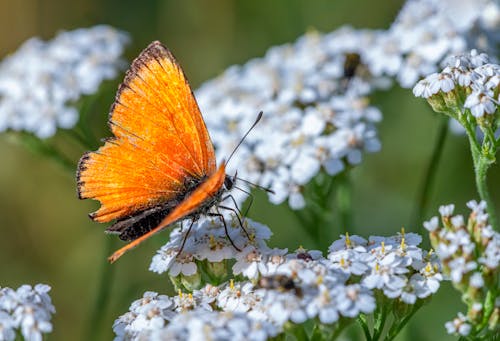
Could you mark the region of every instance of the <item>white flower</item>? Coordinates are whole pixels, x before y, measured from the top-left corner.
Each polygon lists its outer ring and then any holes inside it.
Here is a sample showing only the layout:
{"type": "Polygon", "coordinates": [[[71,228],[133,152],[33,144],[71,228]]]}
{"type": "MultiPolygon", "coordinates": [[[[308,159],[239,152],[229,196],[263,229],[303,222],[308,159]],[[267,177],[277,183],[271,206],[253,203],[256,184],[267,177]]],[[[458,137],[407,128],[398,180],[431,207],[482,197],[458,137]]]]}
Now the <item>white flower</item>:
{"type": "Polygon", "coordinates": [[[395,253],[391,252],[379,260],[374,260],[370,265],[371,271],[368,275],[364,277],[361,283],[371,290],[375,288],[383,290],[384,294],[389,297],[392,298],[398,297],[401,293],[401,291],[406,284],[407,279],[404,274],[405,274],[409,271],[401,260],[397,257],[395,253]]]}
{"type": "Polygon", "coordinates": [[[241,274],[250,279],[256,279],[260,274],[264,274],[264,275],[268,273],[268,268],[266,264],[266,258],[268,257],[259,250],[253,246],[249,245],[239,253],[236,256],[236,262],[233,266],[233,273],[236,275],[241,273],[241,274]]]}
{"type": "Polygon", "coordinates": [[[423,223],[424,228],[428,230],[430,232],[436,231],[439,227],[439,221],[438,217],[435,216],[430,219],[430,220],[423,223]]]}
{"type": "Polygon", "coordinates": [[[16,324],[12,316],[8,313],[6,311],[0,310],[0,340],[10,341],[14,341],[16,336],[15,330],[16,326],[16,324]]]}
{"type": "Polygon", "coordinates": [[[465,223],[464,219],[462,215],[454,215],[450,220],[451,223],[455,229],[465,228],[465,223]]]}
{"type": "Polygon", "coordinates": [[[500,233],[495,232],[490,240],[487,245],[481,257],[478,258],[478,262],[483,265],[490,269],[498,269],[500,261],[500,233]]]}
{"type": "Polygon", "coordinates": [[[445,325],[446,329],[449,334],[456,334],[460,335],[465,336],[469,335],[470,331],[471,331],[472,327],[468,320],[466,316],[465,317],[462,313],[458,313],[458,316],[452,321],[446,322],[445,325]]]}
{"type": "Polygon", "coordinates": [[[175,305],[174,311],[179,312],[184,312],[189,311],[195,309],[203,309],[207,311],[212,311],[212,303],[216,298],[210,295],[206,295],[206,292],[202,290],[196,290],[192,293],[183,293],[179,290],[178,295],[173,298],[175,305]]]}
{"type": "Polygon", "coordinates": [[[130,307],[130,311],[116,319],[113,325],[113,329],[116,335],[115,341],[133,339],[142,333],[164,327],[174,315],[174,306],[173,302],[169,297],[152,292],[145,292],[142,298],[133,302],[130,307]]]}
{"type": "Polygon", "coordinates": [[[458,231],[452,231],[444,230],[440,232],[441,242],[436,246],[436,251],[441,259],[446,259],[450,257],[460,250],[466,254],[470,254],[475,249],[475,245],[472,241],[468,232],[463,229],[459,229],[458,231]]]}
{"type": "Polygon", "coordinates": [[[444,217],[449,217],[453,214],[455,206],[452,204],[448,205],[444,205],[439,207],[439,213],[444,217]]]}
{"type": "Polygon", "coordinates": [[[347,249],[330,253],[327,258],[331,261],[331,267],[334,269],[338,269],[343,272],[348,274],[361,275],[365,273],[370,268],[366,263],[367,258],[365,254],[359,253],[351,249],[347,249]]]}
{"type": "Polygon", "coordinates": [[[306,306],[307,316],[310,318],[318,317],[321,322],[325,324],[331,324],[337,321],[339,317],[339,313],[338,309],[337,302],[334,295],[335,291],[341,289],[340,286],[336,286],[334,290],[328,290],[330,289],[324,285],[320,285],[317,293],[306,306]]]}
{"type": "Polygon", "coordinates": [[[348,249],[353,249],[359,252],[366,252],[366,246],[368,245],[368,241],[364,238],[356,235],[350,236],[347,234],[344,236],[340,236],[340,239],[335,241],[331,244],[329,248],[329,252],[332,253],[336,251],[348,249]]]}
{"type": "Polygon", "coordinates": [[[370,313],[374,311],[376,306],[375,299],[372,292],[365,287],[358,284],[353,284],[345,286],[340,286],[336,287],[334,292],[336,296],[337,308],[340,314],[344,316],[353,318],[357,316],[361,313],[370,313]]]}
{"type": "Polygon", "coordinates": [[[471,287],[478,288],[482,288],[484,285],[484,280],[481,274],[482,273],[476,272],[470,277],[469,283],[471,287]]]}
{"type": "Polygon", "coordinates": [[[414,274],[410,279],[410,283],[414,288],[416,294],[418,298],[424,298],[436,293],[440,286],[440,282],[444,279],[443,278],[442,274],[435,269],[429,262],[424,268],[422,268],[418,274],[414,274]]]}
{"type": "Polygon", "coordinates": [[[476,117],[482,117],[486,114],[492,114],[496,111],[498,106],[498,102],[493,97],[493,92],[490,90],[481,90],[479,89],[469,95],[464,103],[464,107],[470,109],[472,114],[476,117]]]}
{"type": "Polygon", "coordinates": [[[432,74],[421,80],[417,83],[413,89],[413,94],[417,97],[429,98],[430,97],[435,94],[439,92],[439,87],[435,86],[438,84],[435,82],[433,82],[434,78],[437,78],[437,74],[432,74]]]}
{"type": "Polygon", "coordinates": [[[252,305],[255,302],[256,298],[253,292],[253,287],[252,283],[248,282],[238,283],[234,284],[231,280],[231,284],[225,287],[220,293],[217,297],[217,304],[221,309],[225,311],[240,312],[245,312],[251,309],[252,305]]]}
{"type": "Polygon", "coordinates": [[[60,33],[53,40],[46,42],[33,38],[27,41],[14,53],[2,61],[0,65],[0,132],[8,129],[32,132],[40,138],[47,138],[55,134],[57,127],[67,129],[72,128],[78,120],[78,113],[73,104],[83,95],[95,93],[103,80],[114,78],[123,62],[121,55],[128,38],[124,33],[108,26],[101,25],[86,29],[81,29],[60,33]]]}
{"type": "Polygon", "coordinates": [[[460,257],[458,258],[454,258],[454,259],[450,261],[449,266],[451,270],[450,276],[452,281],[455,283],[460,283],[462,279],[463,275],[464,275],[477,268],[477,263],[473,261],[466,261],[464,258],[460,257]]]}
{"type": "Polygon", "coordinates": [[[15,337],[15,330],[19,329],[24,338],[28,340],[42,340],[43,334],[52,332],[52,325],[50,321],[53,313],[55,313],[55,309],[48,294],[51,288],[47,285],[41,284],[37,284],[34,288],[29,285],[23,285],[15,291],[9,288],[4,288],[0,289],[0,338],[12,341],[15,337]]]}
{"type": "Polygon", "coordinates": [[[270,320],[277,324],[275,325],[281,326],[288,321],[299,324],[305,322],[308,318],[304,305],[304,300],[293,292],[280,292],[272,290],[274,291],[268,291],[266,295],[263,299],[262,304],[266,309],[270,320]]]}
{"type": "Polygon", "coordinates": [[[157,255],[154,256],[151,264],[149,270],[155,272],[162,273],[168,270],[170,275],[175,277],[181,274],[188,276],[193,275],[197,272],[197,266],[194,260],[193,254],[183,251],[179,252],[178,248],[171,248],[170,242],[159,250],[157,255]]]}

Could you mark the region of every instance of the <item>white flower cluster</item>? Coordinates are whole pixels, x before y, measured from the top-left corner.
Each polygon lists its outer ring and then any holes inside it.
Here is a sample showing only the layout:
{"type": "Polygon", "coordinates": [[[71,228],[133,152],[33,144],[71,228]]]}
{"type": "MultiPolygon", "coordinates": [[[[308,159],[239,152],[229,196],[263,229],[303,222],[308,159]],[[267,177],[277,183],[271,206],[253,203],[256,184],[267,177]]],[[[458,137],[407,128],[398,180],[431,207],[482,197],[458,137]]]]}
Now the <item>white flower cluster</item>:
{"type": "Polygon", "coordinates": [[[364,44],[370,41],[373,34],[369,31],[360,31],[344,28],[327,35],[312,33],[304,35],[294,43],[270,48],[263,58],[254,59],[242,66],[233,66],[219,77],[206,83],[195,94],[210,131],[212,139],[220,156],[227,157],[256,118],[258,111],[263,111],[264,115],[260,123],[248,137],[235,155],[231,165],[237,165],[238,174],[242,178],[272,189],[276,193],[268,198],[277,205],[287,199],[291,208],[299,209],[306,206],[301,190],[322,168],[331,176],[341,172],[346,166],[360,163],[364,152],[376,152],[381,148],[374,125],[382,119],[379,110],[369,105],[365,97],[376,85],[370,77],[362,72],[357,53],[364,44]]]}
{"type": "Polygon", "coordinates": [[[248,234],[244,234],[240,221],[233,216],[228,216],[224,219],[228,229],[228,239],[223,223],[217,218],[202,217],[194,223],[188,235],[186,226],[177,228],[171,232],[169,240],[157,253],[153,258],[149,270],[160,274],[167,271],[171,277],[184,276],[192,276],[200,272],[199,268],[206,259],[212,266],[212,270],[216,270],[216,264],[223,264],[226,260],[249,257],[249,253],[254,249],[256,253],[261,250],[270,251],[265,242],[273,235],[268,227],[246,218],[242,224],[248,234]],[[231,241],[242,251],[236,250],[231,241]]]}
{"type": "MultiPolygon", "coordinates": [[[[500,8],[497,2],[490,0],[464,0],[459,7],[451,1],[423,0],[411,0],[406,3],[389,30],[357,30],[345,27],[328,34],[310,33],[299,38],[295,43],[270,48],[263,58],[253,59],[244,65],[231,67],[219,77],[204,84],[195,94],[220,156],[227,157],[256,118],[258,112],[262,110],[264,114],[262,121],[243,143],[229,167],[237,164],[239,175],[243,178],[274,190],[275,194],[268,197],[276,205],[287,200],[292,209],[304,208],[303,187],[322,169],[332,176],[345,169],[347,165],[360,164],[364,152],[377,152],[380,148],[376,127],[382,116],[377,108],[370,106],[367,97],[375,89],[391,85],[388,77],[395,78],[404,87],[411,87],[422,77],[436,71],[444,58],[452,53],[459,53],[476,46],[489,45],[483,41],[500,41],[500,8]],[[492,39],[473,39],[481,33],[492,39]]],[[[477,106],[471,98],[470,107],[477,106]]]]}
{"type": "Polygon", "coordinates": [[[454,205],[440,206],[440,213],[444,227],[440,229],[438,217],[434,217],[423,225],[430,231],[434,247],[445,268],[449,270],[450,278],[454,284],[467,284],[476,288],[481,288],[486,280],[482,276],[491,276],[491,272],[497,272],[500,261],[500,234],[494,230],[488,222],[488,215],[485,211],[487,204],[483,201],[478,203],[473,200],[466,204],[472,211],[467,223],[461,215],[453,215],[454,205]]]}
{"type": "Polygon", "coordinates": [[[438,66],[444,58],[453,53],[461,53],[470,48],[477,47],[482,49],[497,44],[500,39],[500,7],[498,1],[488,0],[464,0],[459,3],[449,0],[408,0],[389,29],[381,33],[374,44],[366,50],[366,60],[371,72],[375,75],[385,74],[396,78],[401,86],[407,88],[414,86],[415,82],[421,77],[437,71],[438,66]]]}
{"type": "MultiPolygon", "coordinates": [[[[485,54],[473,50],[469,53],[450,57],[446,62],[446,67],[439,73],[433,73],[417,83],[413,90],[414,96],[429,98],[439,93],[445,94],[454,92],[458,94],[463,92],[466,97],[463,107],[469,109],[475,118],[484,118],[485,116],[494,114],[497,110],[499,101],[498,87],[500,83],[500,65],[489,62],[489,57],[485,54]]],[[[457,95],[457,101],[461,96],[457,95]]]]}
{"type": "Polygon", "coordinates": [[[147,291],[142,298],[132,303],[129,312],[121,316],[114,322],[113,329],[116,335],[115,341],[126,340],[221,340],[225,341],[236,340],[265,340],[278,334],[278,329],[270,322],[250,318],[247,314],[239,312],[232,312],[214,311],[209,304],[215,302],[215,293],[220,291],[217,287],[206,286],[204,295],[199,290],[193,294],[180,294],[173,298],[147,291]],[[199,305],[201,300],[207,301],[206,305],[199,305]],[[178,304],[181,300],[185,304],[178,304]]]}
{"type": "MultiPolygon", "coordinates": [[[[131,304],[130,311],[117,319],[114,325],[116,340],[149,338],[161,340],[167,337],[186,339],[190,335],[200,335],[199,330],[207,330],[206,338],[224,339],[232,331],[238,340],[261,340],[280,334],[287,322],[299,324],[315,318],[327,326],[335,323],[341,318],[356,318],[360,313],[370,314],[376,309],[378,293],[383,294],[387,300],[397,300],[412,306],[419,299],[425,299],[437,291],[442,279],[436,255],[424,251],[417,246],[422,241],[418,235],[411,233],[388,237],[371,237],[367,240],[358,236],[345,236],[333,243],[326,258],[319,251],[300,249],[288,254],[286,249],[270,249],[264,241],[270,237],[268,228],[250,221],[245,224],[249,235],[259,235],[243,247],[243,241],[246,237],[238,226],[239,236],[231,228],[230,233],[234,243],[243,248],[241,252],[229,252],[225,249],[232,247],[223,235],[224,229],[219,221],[207,219],[199,224],[211,231],[204,234],[198,228],[188,236],[184,247],[198,243],[199,253],[191,249],[192,264],[186,275],[192,276],[209,268],[205,263],[216,262],[233,258],[230,276],[238,276],[239,282],[230,281],[218,286],[207,285],[189,294],[179,291],[179,295],[172,298],[151,292],[145,293],[144,297],[131,304]],[[235,332],[235,326],[240,326],[241,332],[235,332]],[[209,254],[210,244],[213,248],[209,254]]],[[[159,256],[166,250],[178,250],[169,242],[154,258],[151,268],[155,271],[175,270],[174,274],[183,272],[173,265],[178,261],[167,261],[159,256]]],[[[178,256],[179,261],[185,258],[184,249],[178,256]]],[[[175,231],[174,240],[178,238],[179,232],[175,231]]]]}
{"type": "Polygon", "coordinates": [[[9,288],[0,288],[0,340],[12,341],[16,339],[17,331],[19,331],[26,340],[35,341],[41,341],[43,338],[42,334],[49,333],[53,330],[50,321],[53,313],[55,313],[55,309],[48,294],[51,288],[47,285],[42,284],[38,284],[33,288],[29,285],[23,285],[16,290],[9,288]]]}
{"type": "MultiPolygon", "coordinates": [[[[425,228],[430,231],[430,238],[443,267],[443,271],[451,280],[454,286],[464,294],[464,298],[470,307],[468,316],[461,314],[454,320],[446,324],[447,332],[468,335],[471,331],[472,325],[479,325],[476,319],[480,321],[485,318],[482,314],[485,298],[489,289],[494,291],[498,289],[500,254],[500,234],[494,230],[488,221],[488,215],[486,211],[486,203],[482,201],[478,203],[474,200],[467,203],[472,212],[466,222],[462,215],[453,215],[454,205],[441,206],[439,210],[443,227],[440,227],[438,216],[423,224],[425,228]]],[[[500,302],[496,302],[496,314],[499,314],[500,302]]]]}
{"type": "Polygon", "coordinates": [[[57,127],[72,128],[78,120],[79,115],[77,110],[72,104],[82,96],[95,93],[102,81],[116,77],[118,68],[123,66],[122,54],[128,39],[124,33],[108,26],[101,25],[89,28],[59,33],[54,39],[46,42],[36,38],[29,39],[13,54],[5,58],[0,65],[0,132],[10,129],[32,132],[40,138],[47,138],[55,134],[57,127]]]}

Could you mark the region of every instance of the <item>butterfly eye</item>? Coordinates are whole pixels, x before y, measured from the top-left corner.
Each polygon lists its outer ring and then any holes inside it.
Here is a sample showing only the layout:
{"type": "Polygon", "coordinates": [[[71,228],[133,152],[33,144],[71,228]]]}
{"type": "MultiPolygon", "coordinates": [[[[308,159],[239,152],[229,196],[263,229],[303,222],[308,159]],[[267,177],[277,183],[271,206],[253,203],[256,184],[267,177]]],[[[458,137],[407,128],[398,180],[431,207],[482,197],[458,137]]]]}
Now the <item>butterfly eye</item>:
{"type": "Polygon", "coordinates": [[[228,191],[231,190],[234,184],[235,177],[233,180],[230,176],[226,176],[224,182],[224,184],[226,188],[228,191]]]}

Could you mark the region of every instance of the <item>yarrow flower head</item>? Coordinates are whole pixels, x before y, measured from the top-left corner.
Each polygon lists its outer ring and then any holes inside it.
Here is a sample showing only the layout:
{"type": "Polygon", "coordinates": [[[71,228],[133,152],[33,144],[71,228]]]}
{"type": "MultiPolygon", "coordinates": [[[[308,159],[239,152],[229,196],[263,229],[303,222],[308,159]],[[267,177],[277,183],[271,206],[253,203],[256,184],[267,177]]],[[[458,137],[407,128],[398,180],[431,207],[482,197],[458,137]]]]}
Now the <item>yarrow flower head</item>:
{"type": "Polygon", "coordinates": [[[278,204],[287,200],[291,208],[300,209],[306,205],[302,194],[304,187],[321,169],[332,176],[345,169],[347,165],[360,164],[364,152],[377,152],[380,148],[375,124],[381,120],[379,109],[369,105],[366,95],[379,86],[369,73],[362,73],[358,62],[360,46],[369,41],[372,35],[371,31],[357,31],[347,27],[326,35],[313,32],[300,37],[295,43],[270,48],[264,57],[252,60],[242,66],[233,66],[219,77],[206,83],[195,93],[214,142],[221,156],[229,155],[242,136],[255,119],[258,109],[265,113],[258,127],[246,139],[235,156],[238,160],[232,163],[238,165],[238,175],[242,178],[272,189],[275,193],[269,197],[273,203],[278,204]]]}
{"type": "Polygon", "coordinates": [[[446,324],[447,332],[462,335],[480,335],[495,332],[500,314],[499,300],[493,293],[497,291],[498,287],[500,255],[500,234],[493,229],[488,220],[485,201],[477,202],[473,200],[466,204],[472,210],[466,221],[462,215],[453,215],[453,205],[443,206],[439,210],[441,214],[441,227],[440,225],[436,216],[423,225],[430,231],[430,239],[442,264],[443,272],[452,282],[455,288],[463,294],[463,300],[467,303],[468,309],[467,315],[459,313],[458,317],[446,324]],[[481,321],[489,321],[489,332],[488,325],[479,327],[481,321]],[[491,307],[485,316],[482,306],[491,307]]]}
{"type": "MultiPolygon", "coordinates": [[[[375,43],[366,50],[366,61],[372,73],[376,75],[384,74],[396,78],[401,87],[410,88],[422,77],[437,71],[438,65],[447,56],[454,53],[460,53],[472,48],[483,48],[492,47],[492,53],[498,44],[498,31],[500,12],[498,2],[489,0],[479,1],[466,0],[460,2],[459,7],[451,1],[423,0],[408,0],[404,5],[391,27],[386,31],[380,31],[375,43]]],[[[446,81],[442,80],[441,85],[447,89],[446,81]]]]}
{"type": "Polygon", "coordinates": [[[236,218],[228,227],[228,232],[236,245],[241,246],[241,252],[225,250],[229,244],[221,221],[206,218],[194,224],[191,232],[184,244],[184,249],[177,255],[178,250],[185,236],[178,230],[173,231],[172,240],[157,253],[151,265],[151,270],[159,273],[168,271],[176,286],[190,289],[188,293],[179,290],[178,295],[169,297],[150,292],[145,293],[144,297],[132,303],[130,310],[115,321],[114,328],[117,340],[140,340],[146,338],[163,338],[185,339],[196,336],[201,339],[224,338],[232,333],[236,339],[257,340],[282,335],[291,323],[299,325],[311,319],[325,326],[340,324],[347,319],[355,319],[361,314],[372,314],[378,304],[390,304],[412,306],[426,299],[438,290],[442,278],[436,254],[418,248],[422,238],[415,234],[402,232],[392,237],[381,237],[373,236],[368,239],[347,235],[332,243],[326,259],[319,250],[308,250],[302,247],[292,252],[282,249],[272,249],[265,245],[270,236],[269,228],[247,219],[243,224],[251,238],[244,233],[236,218]],[[186,259],[185,252],[190,254],[196,273],[213,282],[196,288],[185,285],[186,279],[195,276],[190,272],[184,275],[177,270],[172,276],[173,263],[186,259]],[[215,277],[210,271],[221,262],[225,262],[226,276],[215,277]],[[221,254],[205,253],[210,245],[221,254]],[[195,246],[204,251],[196,251],[195,246]]]}
{"type": "Polygon", "coordinates": [[[208,273],[215,278],[223,279],[228,275],[228,259],[238,259],[232,269],[240,269],[248,274],[252,273],[256,276],[267,267],[262,260],[272,258],[273,251],[267,247],[266,242],[271,236],[270,228],[246,218],[243,222],[233,215],[227,215],[224,219],[228,229],[226,235],[226,228],[219,218],[204,217],[195,222],[190,230],[186,228],[177,228],[172,231],[169,242],[161,248],[153,258],[150,267],[151,271],[159,273],[168,272],[177,284],[184,285],[191,285],[193,289],[199,286],[202,272],[208,273]],[[238,247],[242,252],[237,251],[234,246],[238,247]]]}
{"type": "Polygon", "coordinates": [[[495,146],[500,138],[499,117],[498,109],[500,98],[500,66],[490,61],[489,56],[472,49],[469,53],[452,56],[445,61],[443,70],[439,73],[433,73],[417,83],[413,89],[414,96],[426,98],[434,111],[443,113],[452,118],[450,125],[453,132],[460,133],[466,132],[475,135],[476,129],[483,141],[483,145],[490,158],[496,153],[495,146]]]}
{"type": "Polygon", "coordinates": [[[128,38],[126,34],[111,27],[102,25],[84,29],[62,32],[53,39],[46,42],[36,38],[29,39],[14,53],[3,60],[0,65],[0,132],[10,130],[31,132],[40,138],[47,138],[55,134],[57,128],[69,129],[75,125],[79,116],[74,104],[81,96],[95,93],[103,80],[114,78],[124,62],[121,57],[128,38]]]}
{"type": "Polygon", "coordinates": [[[488,117],[496,113],[498,105],[498,101],[500,78],[500,66],[494,63],[489,63],[489,58],[486,54],[471,50],[470,53],[454,56],[447,59],[445,63],[445,68],[439,73],[433,73],[417,83],[413,90],[415,96],[426,98],[436,111],[442,111],[448,114],[457,120],[462,121],[460,115],[464,108],[470,110],[473,117],[479,120],[484,120],[488,117]],[[456,112],[449,113],[450,109],[456,112]]]}
{"type": "Polygon", "coordinates": [[[27,340],[43,340],[43,334],[52,332],[51,316],[55,313],[55,309],[48,294],[51,288],[47,285],[41,284],[37,284],[34,288],[29,285],[23,285],[16,290],[9,288],[0,288],[0,340],[12,341],[16,339],[16,333],[20,333],[27,340]]]}

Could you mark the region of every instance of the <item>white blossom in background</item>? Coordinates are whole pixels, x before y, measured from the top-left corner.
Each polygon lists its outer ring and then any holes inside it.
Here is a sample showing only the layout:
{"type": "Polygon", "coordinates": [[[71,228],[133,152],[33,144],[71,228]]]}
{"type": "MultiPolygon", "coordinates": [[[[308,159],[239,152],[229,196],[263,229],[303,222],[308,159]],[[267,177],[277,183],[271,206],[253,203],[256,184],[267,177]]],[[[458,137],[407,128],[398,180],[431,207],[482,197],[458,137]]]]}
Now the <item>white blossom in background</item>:
{"type": "Polygon", "coordinates": [[[4,58],[0,65],[0,132],[7,130],[26,131],[33,133],[40,138],[47,138],[55,134],[57,128],[69,129],[75,125],[80,115],[74,104],[81,96],[95,93],[103,80],[115,78],[118,72],[124,65],[122,54],[128,39],[126,34],[109,26],[101,25],[88,28],[62,32],[50,41],[43,41],[38,38],[32,38],[27,41],[14,53],[4,58]]]}
{"type": "Polygon", "coordinates": [[[397,17],[389,29],[380,33],[376,43],[365,50],[364,59],[374,75],[387,75],[395,78],[402,87],[408,88],[413,87],[420,78],[437,71],[441,62],[449,55],[459,53],[475,48],[494,53],[500,45],[500,7],[498,2],[493,0],[462,0],[458,1],[448,0],[409,0],[404,5],[397,17]]]}
{"type": "MultiPolygon", "coordinates": [[[[381,150],[376,125],[381,119],[380,111],[369,104],[368,98],[373,90],[390,86],[392,78],[405,88],[412,87],[422,77],[437,71],[440,64],[450,54],[463,52],[475,47],[483,49],[487,46],[494,48],[500,40],[500,11],[498,2],[490,0],[462,0],[458,6],[454,1],[412,0],[406,2],[393,24],[386,30],[360,30],[344,27],[325,35],[316,32],[305,34],[294,43],[270,48],[262,58],[255,58],[243,65],[230,67],[220,76],[204,84],[197,90],[196,95],[220,158],[227,158],[255,119],[259,110],[264,112],[263,119],[242,144],[228,167],[232,173],[236,164],[240,177],[274,190],[275,194],[268,197],[276,205],[286,201],[292,209],[304,208],[303,187],[322,169],[331,176],[341,172],[349,165],[359,165],[364,154],[381,150]],[[359,65],[350,61],[353,55],[357,56],[359,65]]],[[[469,105],[479,112],[481,108],[472,98],[469,105]]],[[[443,90],[449,90],[443,81],[443,90]]],[[[491,109],[485,104],[485,110],[491,109]]]]}
{"type": "Polygon", "coordinates": [[[251,238],[247,237],[236,220],[227,215],[228,231],[234,243],[241,248],[241,252],[234,250],[227,238],[221,219],[205,218],[195,223],[188,237],[179,229],[172,231],[172,238],[153,258],[150,270],[161,273],[167,272],[179,288],[192,287],[185,282],[193,281],[200,285],[189,292],[178,291],[178,295],[170,297],[147,291],[142,298],[132,303],[129,311],[116,320],[113,327],[117,340],[166,339],[188,339],[196,334],[200,340],[223,339],[232,332],[238,340],[263,340],[282,333],[288,323],[301,324],[312,319],[326,325],[334,324],[341,318],[357,318],[361,313],[371,314],[377,306],[377,297],[385,296],[387,300],[398,300],[408,305],[413,305],[419,300],[426,299],[437,291],[443,278],[436,253],[427,252],[418,247],[422,239],[418,234],[402,232],[392,237],[371,236],[368,240],[358,236],[344,236],[331,244],[327,258],[319,250],[307,250],[301,247],[291,253],[285,249],[269,248],[266,244],[271,235],[268,227],[247,219],[243,224],[251,238]],[[203,283],[199,278],[207,275],[211,278],[215,278],[214,272],[221,279],[218,286],[203,283]],[[187,264],[186,259],[194,264],[187,273],[178,270],[177,263],[187,264]],[[186,238],[183,251],[178,252],[184,238],[186,238]]]}
{"type": "Polygon", "coordinates": [[[423,226],[430,231],[431,242],[442,265],[443,272],[451,281],[455,288],[463,293],[463,299],[467,303],[469,310],[466,315],[459,313],[457,318],[452,321],[446,323],[445,327],[449,333],[465,336],[472,332],[479,333],[483,331],[473,329],[482,324],[482,328],[486,328],[482,322],[486,319],[490,325],[490,329],[495,329],[500,310],[499,301],[487,302],[489,296],[488,291],[495,292],[498,288],[500,253],[500,234],[489,225],[486,203],[473,200],[466,204],[471,211],[467,221],[462,215],[454,214],[454,205],[441,206],[439,210],[441,217],[441,225],[438,217],[434,217],[423,226]],[[493,304],[491,316],[483,316],[482,309],[485,304],[493,304]]]}
{"type": "Polygon", "coordinates": [[[35,341],[43,339],[43,335],[52,332],[52,325],[50,321],[55,311],[55,309],[48,294],[51,288],[47,285],[43,284],[38,284],[33,287],[29,285],[23,285],[16,290],[6,287],[0,289],[0,340],[12,341],[16,339],[17,333],[21,334],[25,340],[35,341]]]}
{"type": "Polygon", "coordinates": [[[291,208],[300,209],[306,205],[301,190],[322,168],[330,175],[338,174],[348,165],[360,164],[364,152],[377,152],[380,148],[380,142],[377,136],[376,125],[381,119],[381,112],[370,104],[366,97],[372,90],[386,84],[380,79],[372,79],[368,72],[361,72],[362,67],[355,62],[351,70],[346,70],[348,54],[357,54],[363,46],[373,40],[373,32],[344,28],[329,34],[309,33],[299,38],[295,43],[270,48],[264,57],[251,60],[243,66],[233,66],[217,78],[202,85],[195,94],[220,157],[227,157],[256,118],[259,111],[264,111],[263,119],[248,136],[229,164],[229,172],[235,172],[230,166],[237,165],[239,177],[272,189],[276,193],[268,197],[276,205],[287,200],[291,208]]]}

